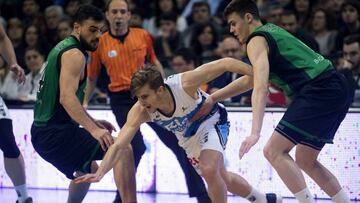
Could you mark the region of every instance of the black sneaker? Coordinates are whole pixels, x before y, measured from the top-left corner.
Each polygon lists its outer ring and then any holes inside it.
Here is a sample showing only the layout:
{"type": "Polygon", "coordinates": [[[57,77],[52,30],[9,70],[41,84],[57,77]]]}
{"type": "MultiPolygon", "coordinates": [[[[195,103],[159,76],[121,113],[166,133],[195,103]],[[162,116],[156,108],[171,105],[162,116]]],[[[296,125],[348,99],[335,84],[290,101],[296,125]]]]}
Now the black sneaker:
{"type": "Polygon", "coordinates": [[[197,197],[197,202],[200,203],[212,203],[211,200],[208,195],[204,196],[197,197]]]}
{"type": "Polygon", "coordinates": [[[282,199],[281,195],[278,195],[274,193],[266,193],[266,195],[267,203],[282,203],[282,199]]]}
{"type": "Polygon", "coordinates": [[[116,195],[114,201],[113,199],[113,203],[122,203],[122,201],[120,195],[118,191],[116,191],[116,195]]]}
{"type": "MultiPolygon", "coordinates": [[[[33,203],[33,201],[31,197],[28,197],[25,201],[25,203],[33,203]]],[[[18,199],[16,202],[17,203],[19,203],[18,199]]]]}

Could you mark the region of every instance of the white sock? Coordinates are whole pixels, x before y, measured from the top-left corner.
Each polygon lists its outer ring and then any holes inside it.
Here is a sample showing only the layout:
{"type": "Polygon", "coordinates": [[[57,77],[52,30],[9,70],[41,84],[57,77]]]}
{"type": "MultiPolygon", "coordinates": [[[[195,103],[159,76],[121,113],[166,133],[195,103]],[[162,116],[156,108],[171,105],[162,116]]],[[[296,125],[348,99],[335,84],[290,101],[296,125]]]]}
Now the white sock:
{"type": "Polygon", "coordinates": [[[267,202],[265,194],[264,194],[253,188],[252,187],[250,194],[245,198],[251,202],[256,203],[265,203],[267,202]]]}
{"type": "Polygon", "coordinates": [[[26,199],[27,197],[28,199],[28,196],[26,184],[24,184],[22,185],[16,186],[14,187],[17,193],[18,197],[18,199],[19,203],[23,203],[26,199]]]}
{"type": "Polygon", "coordinates": [[[343,187],[337,194],[332,197],[331,197],[334,202],[337,203],[349,203],[351,202],[350,199],[347,194],[344,190],[343,187]]]}
{"type": "Polygon", "coordinates": [[[314,199],[308,188],[306,188],[300,191],[295,194],[294,195],[299,202],[300,203],[315,203],[314,199]]]}

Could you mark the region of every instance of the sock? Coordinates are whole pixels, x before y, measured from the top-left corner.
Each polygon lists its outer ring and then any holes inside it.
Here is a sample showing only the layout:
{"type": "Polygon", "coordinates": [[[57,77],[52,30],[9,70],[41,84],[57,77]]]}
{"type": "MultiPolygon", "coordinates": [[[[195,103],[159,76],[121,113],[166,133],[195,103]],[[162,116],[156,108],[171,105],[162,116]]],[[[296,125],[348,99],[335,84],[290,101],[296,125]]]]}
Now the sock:
{"type": "Polygon", "coordinates": [[[314,199],[308,188],[306,188],[302,190],[294,194],[294,195],[299,202],[302,203],[315,203],[314,199]]]}
{"type": "Polygon", "coordinates": [[[344,190],[343,187],[337,194],[332,197],[331,197],[334,202],[337,203],[349,203],[351,202],[350,199],[347,194],[344,190]]]}
{"type": "Polygon", "coordinates": [[[19,203],[21,203],[25,201],[28,197],[26,184],[22,184],[24,185],[19,185],[14,187],[18,196],[18,199],[19,203]]]}
{"type": "Polygon", "coordinates": [[[250,194],[245,198],[251,202],[256,203],[265,203],[267,202],[265,194],[264,194],[253,188],[252,187],[250,194]]]}

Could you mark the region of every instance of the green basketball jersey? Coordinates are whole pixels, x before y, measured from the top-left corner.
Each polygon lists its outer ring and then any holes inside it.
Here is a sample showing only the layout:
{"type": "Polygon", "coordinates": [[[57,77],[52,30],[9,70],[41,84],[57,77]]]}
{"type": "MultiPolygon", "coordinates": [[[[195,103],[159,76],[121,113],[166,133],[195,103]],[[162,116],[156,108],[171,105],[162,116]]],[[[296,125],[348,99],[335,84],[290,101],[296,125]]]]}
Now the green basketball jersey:
{"type": "Polygon", "coordinates": [[[257,28],[255,30],[248,38],[248,43],[254,36],[261,36],[265,38],[269,47],[269,54],[268,54],[270,69],[269,78],[270,82],[280,87],[289,98],[293,98],[298,91],[307,83],[322,73],[331,69],[333,69],[331,62],[319,54],[314,51],[298,39],[283,29],[273,24],[268,23],[257,28]]]}
{"type": "MultiPolygon", "coordinates": [[[[57,44],[50,52],[44,65],[44,71],[39,85],[39,89],[37,93],[37,97],[36,102],[34,108],[34,126],[44,126],[50,123],[69,123],[73,122],[71,118],[67,113],[59,101],[59,97],[60,93],[59,88],[59,83],[61,64],[61,57],[63,53],[71,49],[78,48],[85,56],[87,62],[88,54],[78,41],[74,36],[69,36],[62,41],[57,44]]],[[[79,86],[76,94],[80,102],[82,103],[84,96],[84,91],[86,84],[86,66],[84,71],[85,77],[79,82],[79,86]]]]}

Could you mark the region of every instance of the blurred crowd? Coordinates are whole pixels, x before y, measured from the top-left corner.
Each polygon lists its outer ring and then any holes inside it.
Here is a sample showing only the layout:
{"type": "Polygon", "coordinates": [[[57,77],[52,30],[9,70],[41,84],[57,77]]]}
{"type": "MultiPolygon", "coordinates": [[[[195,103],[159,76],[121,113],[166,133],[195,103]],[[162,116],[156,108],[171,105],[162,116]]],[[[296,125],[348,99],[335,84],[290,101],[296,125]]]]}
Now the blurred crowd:
{"type": "MultiPolygon", "coordinates": [[[[230,0],[128,0],[131,13],[130,26],[144,28],[152,35],[156,55],[163,66],[167,76],[174,73],[178,73],[193,69],[202,64],[224,57],[231,57],[248,62],[244,45],[239,44],[238,40],[231,35],[227,23],[221,14],[230,0]]],[[[9,105],[26,104],[34,103],[43,65],[51,48],[71,33],[72,29],[72,17],[80,4],[92,4],[105,10],[105,0],[1,0],[0,5],[0,20],[13,44],[19,64],[24,68],[27,74],[25,84],[17,84],[5,61],[0,57],[0,94],[9,105]]],[[[355,92],[353,106],[360,106],[360,0],[258,0],[257,3],[260,9],[260,13],[263,21],[281,26],[314,50],[333,62],[336,68],[345,74],[353,85],[355,92]]],[[[107,87],[109,80],[104,69],[97,84],[97,92],[92,96],[91,104],[107,105],[109,101],[107,94],[107,87]]],[[[289,102],[276,86],[269,83],[268,106],[279,106],[286,107],[289,102]]],[[[211,93],[225,86],[240,75],[226,73],[209,84],[204,84],[203,90],[211,93]]],[[[235,106],[249,106],[251,101],[251,91],[242,95],[232,98],[224,103],[235,106]]]]}

